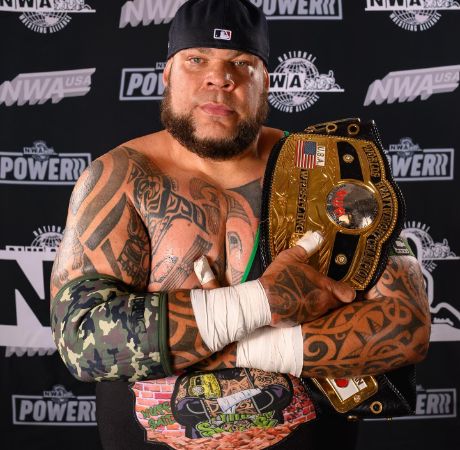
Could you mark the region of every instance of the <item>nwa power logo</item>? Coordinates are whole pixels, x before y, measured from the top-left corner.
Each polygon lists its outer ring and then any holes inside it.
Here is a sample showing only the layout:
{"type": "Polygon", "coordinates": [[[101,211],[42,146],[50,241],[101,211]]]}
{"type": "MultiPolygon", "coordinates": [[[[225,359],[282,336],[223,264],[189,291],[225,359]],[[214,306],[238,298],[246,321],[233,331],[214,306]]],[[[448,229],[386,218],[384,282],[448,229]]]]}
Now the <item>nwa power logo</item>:
{"type": "Polygon", "coordinates": [[[0,319],[0,346],[6,347],[5,356],[9,357],[14,354],[21,356],[27,354],[27,356],[53,354],[56,349],[49,324],[50,279],[52,264],[55,258],[57,249],[62,239],[62,229],[57,226],[44,226],[33,232],[34,238],[29,246],[19,245],[6,245],[5,249],[0,249],[0,265],[3,279],[2,307],[6,312],[15,311],[14,316],[4,313],[0,319]]]}
{"type": "Polygon", "coordinates": [[[270,104],[280,111],[290,113],[304,111],[315,103],[319,98],[319,93],[339,93],[345,91],[336,82],[333,71],[329,69],[328,73],[320,73],[315,64],[316,58],[304,51],[291,51],[278,58],[279,64],[270,75],[270,89],[269,100],[270,104]]]}
{"type": "Polygon", "coordinates": [[[366,0],[366,11],[373,12],[392,11],[390,17],[393,22],[400,27],[406,30],[415,32],[427,30],[437,23],[442,15],[437,11],[454,10],[460,10],[460,5],[458,1],[450,0],[366,0]]]}
{"type": "MultiPolygon", "coordinates": [[[[342,0],[249,0],[262,10],[268,20],[342,20],[342,0]]],[[[120,29],[126,27],[128,24],[133,27],[140,25],[146,26],[153,23],[156,25],[170,22],[179,8],[187,0],[134,0],[126,2],[122,7],[119,24],[120,29]]]]}
{"type": "Polygon", "coordinates": [[[422,100],[426,100],[434,94],[447,93],[456,90],[459,84],[460,73],[460,65],[391,72],[382,79],[378,79],[371,83],[368,89],[364,102],[364,106],[367,106],[374,102],[379,105],[385,102],[390,104],[396,101],[400,103],[405,102],[413,102],[418,96],[422,100]]]}
{"type": "Polygon", "coordinates": [[[155,67],[147,68],[124,68],[122,71],[119,100],[124,101],[151,100],[162,100],[164,91],[163,73],[166,63],[164,62],[157,62],[155,67]]]}
{"type": "Polygon", "coordinates": [[[49,100],[54,104],[59,102],[66,97],[71,97],[84,96],[90,91],[91,83],[91,75],[95,72],[95,68],[79,69],[75,70],[20,74],[10,81],[4,81],[0,86],[0,105],[13,106],[16,102],[18,106],[28,105],[42,104],[49,100]]]}
{"type": "Polygon", "coordinates": [[[312,0],[308,1],[302,0],[250,0],[253,4],[261,9],[268,20],[280,20],[284,19],[297,20],[342,20],[342,0],[312,0]]]}
{"type": "Polygon", "coordinates": [[[387,152],[387,156],[392,170],[393,177],[398,181],[425,181],[448,180],[453,180],[454,166],[454,148],[423,149],[409,137],[400,138],[399,144],[391,144],[387,152]]]}
{"type": "Polygon", "coordinates": [[[12,395],[13,425],[33,425],[76,426],[96,426],[96,411],[95,396],[76,396],[61,385],[54,385],[51,390],[43,391],[42,395],[12,395]]]}
{"type": "Polygon", "coordinates": [[[81,174],[89,165],[91,161],[91,155],[88,153],[56,153],[54,148],[48,147],[45,141],[40,140],[35,142],[30,146],[23,147],[22,152],[0,152],[0,184],[24,184],[47,185],[73,185],[77,180],[81,174]]]}
{"type": "Polygon", "coordinates": [[[71,19],[70,14],[79,13],[95,13],[96,11],[86,4],[84,0],[0,0],[0,12],[7,12],[22,13],[19,18],[27,28],[35,32],[44,34],[57,32],[67,26],[71,19]]]}
{"type": "MultiPolygon", "coordinates": [[[[450,248],[448,242],[445,238],[440,242],[436,242],[429,233],[430,227],[418,222],[405,223],[403,234],[407,239],[417,258],[420,264],[425,281],[429,301],[432,320],[431,341],[460,341],[460,300],[439,299],[438,295],[435,295],[435,286],[433,274],[438,265],[443,266],[448,263],[453,264],[457,263],[457,268],[460,259],[450,248]]],[[[451,288],[454,290],[454,283],[451,288]]]]}

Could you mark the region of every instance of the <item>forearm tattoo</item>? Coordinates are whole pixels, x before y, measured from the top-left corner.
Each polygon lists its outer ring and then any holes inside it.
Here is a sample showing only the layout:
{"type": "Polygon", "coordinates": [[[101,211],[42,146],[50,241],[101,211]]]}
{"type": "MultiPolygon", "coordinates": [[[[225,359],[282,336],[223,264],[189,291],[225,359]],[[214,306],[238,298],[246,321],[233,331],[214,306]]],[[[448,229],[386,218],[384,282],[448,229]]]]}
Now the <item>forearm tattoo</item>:
{"type": "Polygon", "coordinates": [[[169,323],[169,346],[171,353],[172,361],[172,365],[176,370],[185,368],[194,364],[211,355],[210,351],[204,343],[198,330],[190,300],[190,296],[189,291],[182,290],[169,293],[168,309],[169,311],[168,317],[169,323]]]}
{"type": "MultiPolygon", "coordinates": [[[[394,257],[389,260],[386,270],[378,283],[369,293],[370,300],[356,301],[302,326],[304,338],[304,360],[302,377],[347,377],[357,375],[384,373],[401,366],[420,361],[426,354],[429,339],[430,327],[429,308],[423,282],[423,277],[417,264],[403,257],[394,257]]],[[[212,370],[236,367],[236,345],[232,344],[223,350],[200,362],[197,367],[203,370],[212,370]]]]}
{"type": "Polygon", "coordinates": [[[386,372],[406,364],[417,362],[424,358],[427,351],[430,329],[429,308],[421,272],[414,258],[398,257],[391,257],[383,276],[369,294],[370,299],[351,303],[319,319],[303,325],[304,341],[304,359],[303,376],[316,377],[339,377],[363,374],[374,374],[386,372]]]}
{"type": "Polygon", "coordinates": [[[319,289],[306,277],[305,272],[293,264],[287,264],[279,273],[272,275],[273,282],[264,284],[269,300],[273,320],[276,322],[282,321],[285,325],[295,325],[304,322],[306,318],[312,320],[325,313],[324,293],[319,289]]]}

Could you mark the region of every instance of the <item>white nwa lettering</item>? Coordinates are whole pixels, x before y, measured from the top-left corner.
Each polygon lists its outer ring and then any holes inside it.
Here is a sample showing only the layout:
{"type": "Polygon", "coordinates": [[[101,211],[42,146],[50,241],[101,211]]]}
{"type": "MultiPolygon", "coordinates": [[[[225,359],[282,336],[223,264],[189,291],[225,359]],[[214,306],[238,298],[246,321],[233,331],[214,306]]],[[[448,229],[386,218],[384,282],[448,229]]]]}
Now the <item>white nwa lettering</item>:
{"type": "Polygon", "coordinates": [[[18,98],[19,98],[22,87],[22,81],[17,77],[11,81],[6,81],[0,85],[0,104],[4,103],[8,106],[10,106],[17,102],[18,98]]]}
{"type": "Polygon", "coordinates": [[[51,82],[51,78],[46,78],[39,77],[35,78],[25,78],[23,81],[23,90],[22,94],[18,100],[18,105],[21,106],[27,103],[33,105],[37,103],[41,104],[48,99],[47,94],[48,89],[51,82]]]}
{"type": "Polygon", "coordinates": [[[171,21],[178,9],[187,0],[133,0],[125,3],[122,8],[120,18],[119,27],[123,28],[129,24],[134,27],[141,23],[145,26],[154,22],[156,25],[162,23],[168,23],[171,21]]]}

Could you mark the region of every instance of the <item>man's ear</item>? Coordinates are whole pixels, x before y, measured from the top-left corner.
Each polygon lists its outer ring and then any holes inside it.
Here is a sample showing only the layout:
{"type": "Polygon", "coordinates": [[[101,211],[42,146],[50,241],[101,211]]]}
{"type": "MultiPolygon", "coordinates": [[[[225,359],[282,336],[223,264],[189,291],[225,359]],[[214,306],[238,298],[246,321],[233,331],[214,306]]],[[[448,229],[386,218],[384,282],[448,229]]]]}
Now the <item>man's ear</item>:
{"type": "Polygon", "coordinates": [[[166,63],[166,65],[163,72],[163,85],[168,88],[170,75],[172,64],[172,62],[173,58],[170,58],[166,63]]]}

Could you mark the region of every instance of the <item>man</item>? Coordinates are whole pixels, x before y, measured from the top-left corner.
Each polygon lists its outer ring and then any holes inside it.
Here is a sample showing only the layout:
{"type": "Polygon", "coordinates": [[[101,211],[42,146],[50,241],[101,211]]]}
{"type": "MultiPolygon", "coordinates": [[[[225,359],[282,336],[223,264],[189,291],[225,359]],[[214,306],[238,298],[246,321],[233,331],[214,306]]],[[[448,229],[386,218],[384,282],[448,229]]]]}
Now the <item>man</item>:
{"type": "Polygon", "coordinates": [[[212,448],[264,449],[279,443],[276,448],[297,448],[313,437],[315,410],[298,377],[330,376],[335,377],[380,373],[424,358],[429,338],[428,307],[421,274],[414,257],[391,256],[384,274],[364,299],[355,300],[356,294],[348,285],[327,278],[308,265],[308,258],[321,246],[321,234],[306,235],[296,246],[280,254],[257,280],[245,282],[260,218],[261,184],[270,150],[285,133],[262,125],[267,115],[267,93],[269,86],[267,25],[262,13],[247,0],[190,0],[180,8],[171,26],[167,65],[164,72],[165,96],[162,106],[163,131],[132,140],[97,159],[79,180],[71,198],[65,234],[53,270],[51,316],[55,342],[70,371],[82,381],[97,381],[97,413],[103,446],[112,449],[164,448],[160,442],[175,448],[205,449],[212,448]],[[357,342],[354,331],[365,328],[370,320],[376,325],[364,342],[357,342]]]}

